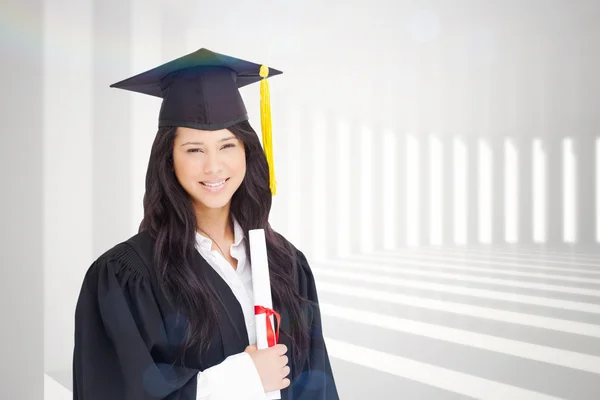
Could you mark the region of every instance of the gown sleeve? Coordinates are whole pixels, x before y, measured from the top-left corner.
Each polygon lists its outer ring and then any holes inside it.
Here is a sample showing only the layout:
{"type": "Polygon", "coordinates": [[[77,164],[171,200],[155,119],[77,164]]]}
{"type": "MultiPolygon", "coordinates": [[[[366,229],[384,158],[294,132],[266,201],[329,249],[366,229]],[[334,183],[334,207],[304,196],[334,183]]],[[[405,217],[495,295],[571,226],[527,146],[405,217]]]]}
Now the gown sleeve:
{"type": "Polygon", "coordinates": [[[82,285],[75,312],[75,343],[73,355],[73,400],[168,400],[223,399],[243,393],[249,399],[263,399],[265,395],[258,374],[248,353],[241,353],[230,356],[220,363],[203,371],[192,368],[185,368],[166,361],[159,361],[152,351],[155,347],[168,345],[166,330],[160,309],[150,283],[148,273],[143,264],[134,261],[127,251],[124,250],[116,255],[102,256],[89,268],[82,285]],[[226,380],[226,376],[237,381],[235,386],[226,380]]]}
{"type": "Polygon", "coordinates": [[[308,262],[306,258],[302,252],[298,250],[299,264],[299,285],[300,293],[312,302],[311,314],[310,341],[307,357],[304,367],[295,385],[294,392],[294,400],[338,400],[339,397],[325,341],[323,335],[323,329],[318,297],[317,290],[314,277],[308,262]]]}

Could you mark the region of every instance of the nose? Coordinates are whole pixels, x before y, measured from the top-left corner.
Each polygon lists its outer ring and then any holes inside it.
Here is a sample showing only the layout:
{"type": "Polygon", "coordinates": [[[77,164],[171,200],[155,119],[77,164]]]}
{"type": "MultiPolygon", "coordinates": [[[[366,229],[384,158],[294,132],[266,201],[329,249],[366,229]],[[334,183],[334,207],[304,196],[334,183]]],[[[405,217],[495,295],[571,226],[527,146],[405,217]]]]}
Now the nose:
{"type": "Polygon", "coordinates": [[[218,152],[208,152],[205,157],[203,172],[207,175],[217,175],[221,173],[222,169],[222,163],[218,152]]]}

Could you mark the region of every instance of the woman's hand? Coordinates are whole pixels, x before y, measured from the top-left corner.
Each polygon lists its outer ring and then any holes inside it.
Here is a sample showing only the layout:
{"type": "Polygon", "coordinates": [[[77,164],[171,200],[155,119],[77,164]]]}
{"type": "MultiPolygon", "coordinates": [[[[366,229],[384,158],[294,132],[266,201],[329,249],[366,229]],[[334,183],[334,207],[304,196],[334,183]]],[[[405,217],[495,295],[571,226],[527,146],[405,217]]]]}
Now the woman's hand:
{"type": "Polygon", "coordinates": [[[260,377],[265,392],[267,392],[284,389],[290,385],[290,380],[286,377],[290,372],[290,367],[287,366],[288,358],[285,354],[287,351],[287,347],[281,343],[265,349],[258,350],[256,345],[248,346],[244,351],[250,355],[255,365],[260,377]]]}

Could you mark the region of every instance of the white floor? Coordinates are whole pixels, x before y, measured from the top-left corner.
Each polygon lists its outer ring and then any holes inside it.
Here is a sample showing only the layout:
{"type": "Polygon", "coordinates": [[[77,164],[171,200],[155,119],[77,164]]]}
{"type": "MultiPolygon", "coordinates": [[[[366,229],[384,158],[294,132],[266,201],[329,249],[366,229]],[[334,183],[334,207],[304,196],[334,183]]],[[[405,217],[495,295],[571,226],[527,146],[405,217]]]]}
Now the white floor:
{"type": "Polygon", "coordinates": [[[70,391],[50,377],[46,374],[44,374],[44,400],[72,400],[73,395],[70,391]]]}

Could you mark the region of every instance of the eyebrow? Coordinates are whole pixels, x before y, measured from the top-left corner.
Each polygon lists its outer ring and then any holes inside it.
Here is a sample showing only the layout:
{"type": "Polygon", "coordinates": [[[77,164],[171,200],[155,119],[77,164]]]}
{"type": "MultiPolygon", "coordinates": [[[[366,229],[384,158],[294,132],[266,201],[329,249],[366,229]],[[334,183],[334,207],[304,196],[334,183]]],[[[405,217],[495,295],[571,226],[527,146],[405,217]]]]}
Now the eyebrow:
{"type": "MultiPolygon", "coordinates": [[[[202,142],[197,142],[193,141],[191,142],[187,142],[181,145],[181,146],[190,145],[204,145],[204,143],[202,142]]],[[[224,138],[219,140],[218,142],[222,142],[237,138],[234,136],[229,136],[231,137],[224,138]]]]}

